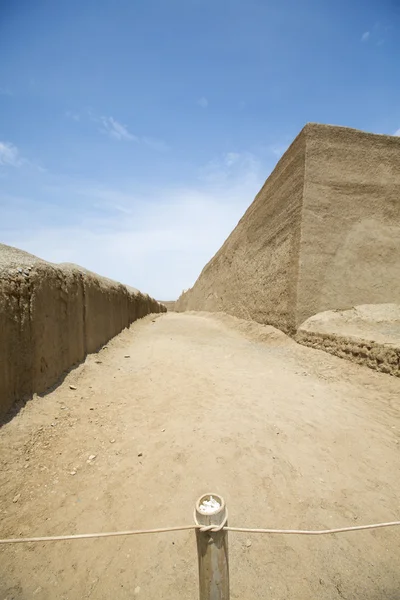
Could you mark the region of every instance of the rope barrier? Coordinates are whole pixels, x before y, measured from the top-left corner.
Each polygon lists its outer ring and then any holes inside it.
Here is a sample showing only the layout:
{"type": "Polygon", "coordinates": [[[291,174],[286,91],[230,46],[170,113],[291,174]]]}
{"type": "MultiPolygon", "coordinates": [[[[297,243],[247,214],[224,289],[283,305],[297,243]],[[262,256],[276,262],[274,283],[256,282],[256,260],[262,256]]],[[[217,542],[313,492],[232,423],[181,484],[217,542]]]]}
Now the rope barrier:
{"type": "Polygon", "coordinates": [[[197,529],[196,525],[190,525],[188,526],[182,526],[162,528],[142,530],[133,530],[113,532],[79,534],[59,536],[36,537],[28,538],[22,538],[0,539],[0,544],[18,543],[44,542],[74,540],[79,539],[101,538],[112,537],[138,535],[151,534],[178,531],[197,529]]]}
{"type": "Polygon", "coordinates": [[[202,526],[197,524],[191,525],[151,529],[96,533],[81,534],[58,536],[0,539],[0,544],[27,543],[35,543],[84,539],[139,535],[200,529],[199,530],[203,532],[217,532],[223,529],[227,531],[242,533],[283,534],[284,535],[326,535],[382,528],[396,526],[400,526],[400,521],[389,522],[356,526],[322,530],[271,529],[247,528],[225,526],[226,518],[221,526],[202,526]]]}
{"type": "Polygon", "coordinates": [[[374,524],[356,526],[322,530],[317,530],[273,529],[257,529],[251,528],[225,527],[226,531],[249,533],[281,534],[286,535],[323,535],[341,533],[358,531],[375,529],[394,526],[400,526],[400,521],[392,521],[394,522],[389,522],[374,524]]]}

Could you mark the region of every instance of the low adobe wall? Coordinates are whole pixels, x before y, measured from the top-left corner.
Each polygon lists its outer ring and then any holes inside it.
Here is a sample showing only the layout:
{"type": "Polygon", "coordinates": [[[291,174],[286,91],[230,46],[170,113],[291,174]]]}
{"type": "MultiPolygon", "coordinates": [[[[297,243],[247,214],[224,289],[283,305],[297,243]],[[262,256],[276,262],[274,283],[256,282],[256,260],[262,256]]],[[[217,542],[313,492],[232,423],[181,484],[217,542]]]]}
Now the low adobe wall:
{"type": "Polygon", "coordinates": [[[16,249],[0,244],[0,416],[4,415],[16,400],[42,392],[55,383],[66,370],[83,360],[88,353],[97,351],[103,344],[137,319],[151,313],[166,312],[164,306],[148,296],[114,281],[99,276],[74,265],[55,265],[16,249]]]}
{"type": "Polygon", "coordinates": [[[313,316],[305,321],[298,330],[295,337],[296,341],[304,345],[323,350],[339,357],[344,358],[378,371],[400,377],[400,304],[371,304],[353,307],[352,309],[340,311],[326,311],[313,316]]]}

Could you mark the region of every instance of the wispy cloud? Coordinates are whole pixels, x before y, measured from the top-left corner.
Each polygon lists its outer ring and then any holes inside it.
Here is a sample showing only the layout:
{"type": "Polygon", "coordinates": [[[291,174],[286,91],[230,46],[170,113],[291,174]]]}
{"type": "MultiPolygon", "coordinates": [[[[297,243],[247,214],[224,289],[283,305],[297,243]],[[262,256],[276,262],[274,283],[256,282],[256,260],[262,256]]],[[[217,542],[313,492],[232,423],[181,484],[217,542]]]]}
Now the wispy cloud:
{"type": "Polygon", "coordinates": [[[13,144],[9,142],[0,141],[0,172],[3,167],[3,175],[4,173],[4,169],[8,167],[15,168],[29,168],[42,173],[46,173],[46,169],[39,164],[38,162],[34,162],[22,156],[18,148],[13,144]]]}
{"type": "Polygon", "coordinates": [[[207,98],[203,96],[197,100],[197,104],[204,109],[208,107],[209,103],[207,98]]]}
{"type": "Polygon", "coordinates": [[[142,142],[150,148],[151,148],[160,152],[164,152],[169,150],[170,148],[167,143],[162,140],[157,139],[152,137],[145,136],[143,137],[138,140],[142,142]]]}
{"type": "Polygon", "coordinates": [[[363,33],[361,37],[361,42],[368,42],[378,47],[382,46],[385,43],[387,36],[391,36],[392,26],[385,23],[377,22],[373,24],[370,30],[363,33]]]}
{"type": "Polygon", "coordinates": [[[127,127],[112,117],[107,117],[103,116],[99,118],[102,125],[101,131],[107,134],[111,137],[118,140],[134,141],[138,142],[139,138],[129,132],[127,127]]]}
{"type": "Polygon", "coordinates": [[[396,130],[393,135],[396,136],[400,136],[400,128],[396,130]]]}
{"type": "Polygon", "coordinates": [[[21,157],[17,147],[12,144],[8,142],[0,142],[0,166],[5,166],[18,167],[22,166],[24,161],[21,157]]]}
{"type": "Polygon", "coordinates": [[[201,182],[205,183],[215,190],[233,185],[237,188],[242,187],[250,189],[254,188],[262,179],[261,164],[257,157],[250,152],[228,152],[210,161],[200,171],[199,178],[201,182]]]}
{"type": "Polygon", "coordinates": [[[229,152],[224,155],[224,161],[227,167],[230,167],[239,161],[241,156],[240,153],[234,152],[229,152]]]}
{"type": "Polygon", "coordinates": [[[146,136],[139,136],[130,132],[127,125],[123,124],[111,116],[96,116],[91,109],[88,113],[90,119],[99,125],[99,131],[104,134],[115,140],[122,141],[132,141],[136,143],[141,144],[159,152],[164,152],[170,149],[169,145],[164,141],[155,137],[144,135],[146,136]]]}
{"type": "Polygon", "coordinates": [[[65,114],[66,118],[76,121],[80,121],[80,116],[78,113],[68,110],[65,114]]]}
{"type": "MultiPolygon", "coordinates": [[[[92,206],[93,208],[98,209],[102,211],[110,211],[114,213],[121,213],[127,215],[131,215],[133,210],[122,205],[115,203],[115,197],[113,200],[109,201],[94,202],[92,206]]],[[[82,195],[86,195],[86,192],[83,188],[82,195]]],[[[98,193],[101,198],[101,191],[98,193]]],[[[104,189],[103,192],[104,194],[104,189]]]]}
{"type": "MultiPolygon", "coordinates": [[[[16,204],[8,201],[9,215],[0,222],[0,239],[53,262],[74,262],[99,273],[133,286],[161,299],[175,299],[183,289],[193,284],[205,264],[218,249],[232,230],[262,185],[268,172],[267,166],[260,164],[256,157],[246,152],[231,152],[215,158],[209,165],[199,171],[198,179],[189,185],[147,187],[142,190],[126,183],[120,187],[108,187],[95,182],[60,182],[56,194],[54,189],[48,191],[49,202],[53,202],[51,210],[48,205],[39,206],[37,201],[25,199],[18,203],[20,217],[16,218],[16,204]],[[72,204],[78,207],[76,211],[66,210],[72,204]],[[53,204],[56,196],[58,205],[53,204]]],[[[40,193],[42,203],[47,199],[40,193]]]]}

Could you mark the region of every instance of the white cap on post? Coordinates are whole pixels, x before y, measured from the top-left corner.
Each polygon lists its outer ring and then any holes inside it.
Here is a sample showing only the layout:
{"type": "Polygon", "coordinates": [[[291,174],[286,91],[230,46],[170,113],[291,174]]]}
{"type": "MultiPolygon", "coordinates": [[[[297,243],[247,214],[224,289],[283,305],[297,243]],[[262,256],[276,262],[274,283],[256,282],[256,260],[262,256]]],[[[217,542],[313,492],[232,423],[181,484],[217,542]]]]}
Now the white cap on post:
{"type": "Polygon", "coordinates": [[[199,527],[196,531],[199,570],[200,600],[229,600],[229,575],[228,552],[228,538],[227,531],[223,528],[227,523],[227,509],[223,498],[216,494],[209,493],[202,496],[197,500],[195,508],[195,518],[196,524],[206,528],[213,526],[216,528],[223,527],[217,531],[208,530],[202,531],[199,527]]]}

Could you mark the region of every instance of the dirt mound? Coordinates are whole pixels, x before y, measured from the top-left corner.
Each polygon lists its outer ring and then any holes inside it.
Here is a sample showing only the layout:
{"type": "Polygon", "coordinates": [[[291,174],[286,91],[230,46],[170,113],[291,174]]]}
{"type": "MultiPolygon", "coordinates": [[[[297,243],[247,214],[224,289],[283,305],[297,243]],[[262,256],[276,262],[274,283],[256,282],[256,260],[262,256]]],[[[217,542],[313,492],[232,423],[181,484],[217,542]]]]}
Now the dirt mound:
{"type": "Polygon", "coordinates": [[[303,344],[324,350],[340,357],[348,359],[385,373],[400,376],[400,304],[380,304],[378,305],[360,305],[349,310],[337,311],[326,311],[310,318],[301,325],[296,335],[296,340],[303,344]]]}
{"type": "Polygon", "coordinates": [[[204,316],[224,324],[232,330],[236,330],[249,339],[259,342],[264,342],[271,346],[290,345],[294,345],[293,339],[280,330],[272,326],[266,325],[262,325],[253,321],[250,321],[232,316],[225,313],[212,313],[197,311],[191,311],[187,313],[196,316],[204,316]]]}

